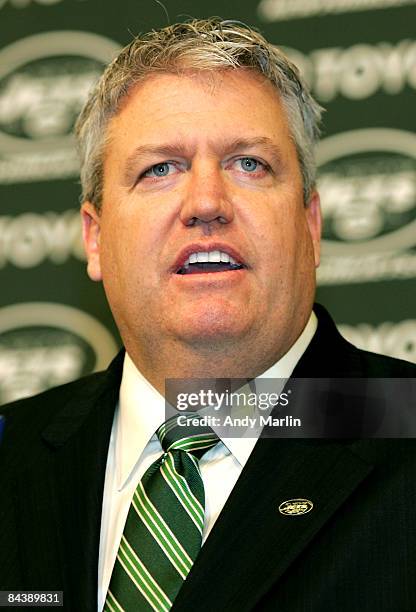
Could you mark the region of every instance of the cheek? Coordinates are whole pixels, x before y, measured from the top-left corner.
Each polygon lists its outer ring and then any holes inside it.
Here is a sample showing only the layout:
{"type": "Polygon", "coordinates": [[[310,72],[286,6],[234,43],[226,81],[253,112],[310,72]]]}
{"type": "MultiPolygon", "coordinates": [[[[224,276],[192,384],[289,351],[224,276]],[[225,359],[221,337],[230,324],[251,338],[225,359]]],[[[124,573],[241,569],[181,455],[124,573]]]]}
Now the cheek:
{"type": "Polygon", "coordinates": [[[101,226],[100,243],[100,258],[103,275],[103,280],[106,291],[112,291],[116,288],[121,292],[125,287],[125,280],[129,273],[129,267],[133,262],[135,258],[133,251],[132,231],[128,231],[128,225],[123,218],[119,218],[114,211],[111,215],[107,215],[103,221],[101,226]]]}
{"type": "Polygon", "coordinates": [[[313,264],[313,256],[312,243],[303,209],[299,210],[292,206],[282,204],[270,217],[266,226],[260,236],[259,243],[261,247],[262,258],[268,273],[269,285],[274,283],[280,286],[298,276],[307,266],[308,270],[312,261],[313,264]]]}
{"type": "Polygon", "coordinates": [[[271,214],[265,216],[262,222],[259,233],[259,243],[261,251],[267,256],[269,265],[275,266],[281,264],[283,260],[288,259],[294,248],[298,231],[296,220],[292,210],[288,207],[282,204],[271,209],[271,214]]]}
{"type": "Polygon", "coordinates": [[[156,287],[158,280],[158,272],[160,268],[160,253],[166,240],[162,237],[166,235],[163,225],[163,219],[155,215],[144,214],[136,208],[136,210],[126,206],[123,210],[123,214],[114,214],[108,217],[107,221],[102,229],[101,240],[101,259],[104,284],[114,295],[117,290],[120,296],[116,299],[122,299],[123,295],[137,298],[137,293],[143,296],[147,288],[156,287]]]}

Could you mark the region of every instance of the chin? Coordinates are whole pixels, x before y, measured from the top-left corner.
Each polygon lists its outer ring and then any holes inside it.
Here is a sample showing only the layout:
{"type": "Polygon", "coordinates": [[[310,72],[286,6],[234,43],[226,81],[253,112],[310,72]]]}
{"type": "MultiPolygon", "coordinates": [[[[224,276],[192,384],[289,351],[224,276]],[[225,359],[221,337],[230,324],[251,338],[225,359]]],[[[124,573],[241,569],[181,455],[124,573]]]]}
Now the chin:
{"type": "Polygon", "coordinates": [[[184,321],[180,327],[176,324],[175,335],[192,344],[220,342],[228,341],[234,339],[238,339],[244,336],[247,332],[249,325],[245,322],[236,316],[230,317],[215,317],[211,316],[206,318],[200,316],[195,319],[184,321]]]}

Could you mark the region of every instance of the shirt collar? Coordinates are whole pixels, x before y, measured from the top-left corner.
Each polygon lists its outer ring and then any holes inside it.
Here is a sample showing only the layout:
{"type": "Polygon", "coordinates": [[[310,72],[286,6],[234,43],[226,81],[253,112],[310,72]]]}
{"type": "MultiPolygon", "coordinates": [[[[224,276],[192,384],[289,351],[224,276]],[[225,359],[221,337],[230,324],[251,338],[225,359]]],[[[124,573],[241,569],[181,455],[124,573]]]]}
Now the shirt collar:
{"type": "MultiPolygon", "coordinates": [[[[289,378],[313,337],[317,328],[317,318],[314,312],[312,311],[308,321],[302,333],[289,350],[284,356],[263,373],[256,377],[256,382],[260,379],[268,379],[272,378],[279,379],[287,379],[289,378]]],[[[222,440],[243,467],[248,459],[257,441],[257,438],[240,438],[234,437],[232,438],[225,438],[222,440]]]]}
{"type": "Polygon", "coordinates": [[[165,399],[149,382],[136,367],[127,352],[124,359],[122,379],[120,388],[119,403],[116,418],[116,441],[115,448],[117,472],[117,486],[120,490],[124,485],[152,436],[165,419],[165,399]]]}
{"type": "MultiPolygon", "coordinates": [[[[117,486],[119,490],[123,487],[152,436],[165,419],[165,399],[149,382],[135,366],[127,352],[124,359],[122,379],[120,388],[119,403],[115,417],[115,448],[117,479],[117,486]]],[[[309,344],[317,328],[317,318],[312,311],[307,324],[299,337],[289,350],[281,359],[255,379],[270,378],[289,378],[298,362],[309,344]]],[[[255,438],[223,438],[223,442],[240,464],[244,466],[257,441],[255,438]]]]}

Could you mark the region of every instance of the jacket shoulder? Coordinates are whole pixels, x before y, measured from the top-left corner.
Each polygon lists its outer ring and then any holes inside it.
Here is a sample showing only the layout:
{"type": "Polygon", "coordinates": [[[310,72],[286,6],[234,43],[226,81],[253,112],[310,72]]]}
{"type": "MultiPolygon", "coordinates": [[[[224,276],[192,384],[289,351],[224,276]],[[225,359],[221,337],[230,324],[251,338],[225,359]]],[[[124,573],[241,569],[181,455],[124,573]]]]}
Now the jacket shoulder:
{"type": "Polygon", "coordinates": [[[64,406],[70,402],[83,402],[95,399],[110,386],[116,386],[120,383],[124,358],[124,351],[121,351],[113,360],[108,369],[88,375],[73,381],[51,388],[33,396],[25,398],[0,406],[0,414],[8,420],[19,420],[33,417],[37,420],[50,417],[64,406]]]}
{"type": "Polygon", "coordinates": [[[367,376],[387,377],[398,378],[409,378],[416,377],[416,364],[403,360],[362,350],[349,343],[352,354],[355,354],[355,358],[360,361],[362,369],[367,376]]]}
{"type": "Polygon", "coordinates": [[[331,317],[324,307],[319,304],[314,304],[314,310],[318,319],[318,328],[296,369],[296,376],[336,377],[407,378],[416,378],[416,364],[363,350],[358,348],[345,339],[340,333],[331,317]]]}
{"type": "Polygon", "coordinates": [[[42,439],[43,431],[56,421],[70,421],[73,414],[78,411],[78,407],[88,402],[92,405],[94,396],[98,398],[106,376],[106,372],[100,372],[82,378],[50,389],[34,396],[18,400],[0,407],[0,413],[4,418],[3,440],[0,448],[2,460],[6,458],[11,454],[14,463],[17,457],[37,456],[35,449],[43,448],[42,439]]]}
{"type": "Polygon", "coordinates": [[[35,395],[17,400],[0,406],[0,413],[7,418],[14,416],[26,416],[34,410],[39,416],[39,410],[53,413],[56,410],[69,400],[73,400],[81,396],[85,397],[85,391],[89,394],[98,388],[105,378],[106,372],[102,371],[78,379],[46,390],[35,395]]]}

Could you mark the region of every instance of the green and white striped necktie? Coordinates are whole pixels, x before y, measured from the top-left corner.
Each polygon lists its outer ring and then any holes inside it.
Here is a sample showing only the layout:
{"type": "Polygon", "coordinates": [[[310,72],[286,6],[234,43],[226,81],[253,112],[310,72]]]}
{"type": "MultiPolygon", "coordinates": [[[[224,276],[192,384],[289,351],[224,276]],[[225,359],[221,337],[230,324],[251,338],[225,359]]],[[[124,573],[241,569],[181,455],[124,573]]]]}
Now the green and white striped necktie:
{"type": "Polygon", "coordinates": [[[207,427],[186,427],[177,425],[177,416],[161,425],[156,432],[165,453],[149,467],[135,490],[117,555],[104,607],[105,612],[169,611],[201,548],[205,501],[204,488],[197,460],[218,442],[218,437],[207,427]]]}

